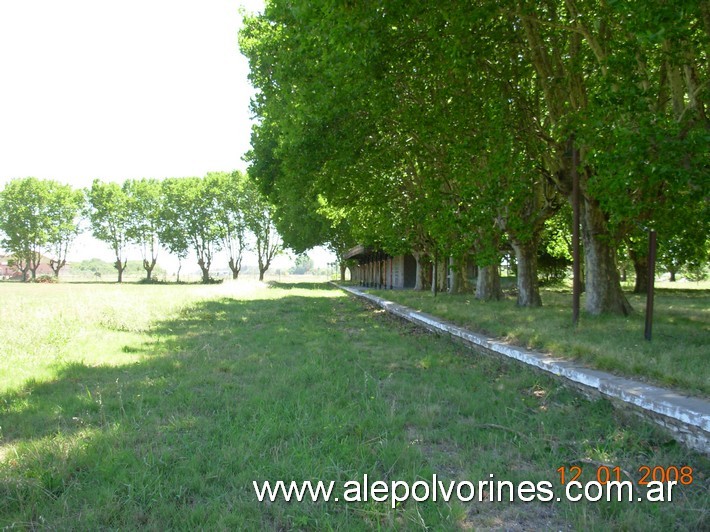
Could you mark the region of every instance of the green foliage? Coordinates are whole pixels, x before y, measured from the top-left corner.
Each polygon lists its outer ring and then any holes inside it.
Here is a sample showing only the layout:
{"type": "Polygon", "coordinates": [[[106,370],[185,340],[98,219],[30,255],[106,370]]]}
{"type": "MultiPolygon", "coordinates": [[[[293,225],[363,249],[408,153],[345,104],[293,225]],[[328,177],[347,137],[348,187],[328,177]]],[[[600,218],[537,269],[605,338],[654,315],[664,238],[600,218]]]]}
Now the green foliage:
{"type": "Polygon", "coordinates": [[[565,280],[569,278],[572,262],[564,258],[553,256],[539,249],[537,257],[538,270],[540,285],[543,286],[561,285],[565,280]]]}
{"type": "Polygon", "coordinates": [[[84,193],[80,190],[76,190],[69,186],[52,181],[48,183],[49,189],[49,204],[46,209],[50,220],[50,228],[46,248],[51,257],[50,264],[57,277],[61,268],[66,264],[66,260],[69,249],[80,230],[80,214],[84,208],[85,198],[84,193]]]}
{"type": "Polygon", "coordinates": [[[259,280],[263,280],[264,274],[269,268],[274,257],[283,250],[283,245],[274,223],[274,207],[266,200],[253,181],[247,180],[244,184],[243,190],[245,210],[244,215],[245,224],[254,235],[255,241],[259,272],[259,280]]]}
{"type": "Polygon", "coordinates": [[[614,272],[614,249],[642,224],[657,228],[662,244],[687,236],[687,242],[674,248],[687,260],[708,238],[683,232],[683,228],[697,222],[699,235],[710,233],[707,208],[709,156],[707,103],[709,99],[707,10],[698,3],[683,0],[621,3],[449,2],[444,5],[383,2],[376,6],[273,0],[261,15],[246,18],[239,45],[251,64],[251,79],[258,91],[252,105],[259,120],[253,131],[249,170],[261,191],[276,205],[275,222],[296,250],[331,239],[332,222],[348,221],[350,238],[394,254],[411,250],[444,256],[474,256],[480,265],[495,264],[506,241],[519,246],[538,245],[546,222],[572,193],[572,152],[578,149],[584,230],[586,266],[591,313],[629,311],[617,278],[602,272],[614,272]]]}
{"type": "Polygon", "coordinates": [[[49,275],[42,275],[35,277],[32,282],[44,284],[50,284],[57,283],[58,281],[57,277],[49,275]]]}
{"type": "MultiPolygon", "coordinates": [[[[97,258],[85,259],[81,261],[71,263],[71,270],[73,275],[86,278],[104,279],[112,276],[115,272],[115,267],[113,263],[110,263],[97,258]]],[[[127,260],[123,275],[134,279],[143,276],[145,272],[142,261],[134,260],[127,260]]],[[[157,264],[153,271],[153,277],[165,277],[166,271],[157,264]]]]}
{"type": "MultiPolygon", "coordinates": [[[[89,273],[93,274],[97,273],[104,275],[112,274],[114,270],[113,264],[107,262],[97,258],[90,259],[86,259],[72,264],[72,269],[83,274],[89,273]]],[[[133,260],[128,262],[134,262],[133,260]]]]}
{"type": "Polygon", "coordinates": [[[146,271],[148,280],[150,280],[156,263],[159,244],[159,233],[162,222],[161,215],[163,198],[160,183],[157,179],[142,179],[140,180],[128,180],[124,182],[122,188],[128,199],[127,206],[129,213],[129,224],[126,235],[129,240],[140,248],[144,267],[146,271]]]}
{"type": "Polygon", "coordinates": [[[222,249],[227,251],[229,259],[229,266],[232,271],[235,280],[241,269],[243,253],[248,248],[246,238],[247,225],[245,218],[245,213],[248,207],[244,191],[246,176],[237,170],[229,174],[225,173],[208,173],[205,179],[205,185],[208,189],[219,191],[216,197],[216,220],[222,249]]]}
{"type": "Polygon", "coordinates": [[[572,264],[572,236],[569,221],[571,208],[566,204],[559,212],[545,222],[540,237],[540,244],[538,248],[537,257],[541,285],[553,285],[561,283],[568,277],[572,264]]]}
{"type": "Polygon", "coordinates": [[[83,204],[83,194],[69,186],[50,180],[40,180],[30,177],[9,181],[0,194],[0,231],[5,234],[2,244],[14,257],[16,263],[25,276],[29,270],[34,278],[43,251],[51,254],[51,266],[57,276],[65,262],[68,249],[78,232],[78,216],[83,204]]]}
{"type": "Polygon", "coordinates": [[[294,265],[288,271],[290,274],[301,275],[309,273],[313,270],[314,266],[313,260],[305,253],[297,256],[294,265]]]}
{"type": "Polygon", "coordinates": [[[125,258],[126,248],[129,242],[129,231],[131,227],[131,213],[129,209],[129,199],[125,192],[119,184],[112,182],[102,182],[98,179],[93,181],[91,188],[86,192],[88,200],[88,216],[94,237],[107,243],[112,249],[116,259],[114,266],[118,273],[118,282],[122,282],[122,275],[125,268],[127,259],[125,258]]]}
{"type": "Polygon", "coordinates": [[[684,270],[692,275],[696,272],[695,277],[700,276],[710,263],[710,239],[705,231],[705,224],[701,221],[695,221],[681,228],[676,232],[661,239],[658,251],[658,262],[666,271],[674,275],[679,272],[684,270]]]}
{"type": "Polygon", "coordinates": [[[709,262],[707,261],[703,263],[687,265],[682,271],[687,279],[694,282],[699,282],[707,280],[710,276],[710,269],[709,262]]]}
{"type": "Polygon", "coordinates": [[[159,233],[161,241],[174,253],[181,257],[185,257],[190,249],[194,252],[203,275],[203,282],[209,282],[209,273],[214,253],[220,249],[221,230],[218,221],[220,210],[218,200],[221,190],[214,188],[207,179],[195,177],[186,178],[169,178],[162,182],[163,205],[161,212],[162,226],[159,233]]]}
{"type": "MultiPolygon", "coordinates": [[[[120,282],[129,263],[125,254],[131,243],[139,248],[142,256],[141,266],[150,282],[156,265],[159,248],[163,246],[183,260],[192,249],[196,254],[205,282],[210,282],[209,269],[215,252],[221,248],[228,252],[230,265],[235,280],[240,270],[243,252],[247,249],[248,231],[256,227],[266,251],[262,256],[266,269],[281,246],[273,225],[273,208],[259,196],[254,188],[248,189],[245,175],[236,171],[231,173],[209,173],[203,178],[170,178],[161,182],[155,179],[126,180],[121,184],[95,180],[89,190],[80,191],[54,181],[29,178],[10,181],[0,193],[0,233],[3,247],[12,255],[13,262],[26,276],[35,272],[43,252],[50,254],[50,265],[57,276],[65,264],[68,251],[79,231],[80,214],[88,219],[93,235],[110,246],[117,260],[113,264],[120,282]]],[[[100,267],[95,272],[106,274],[100,267]]]]}
{"type": "Polygon", "coordinates": [[[30,177],[8,181],[0,196],[0,228],[5,235],[2,241],[2,246],[12,254],[16,265],[23,273],[23,279],[26,280],[27,272],[32,271],[33,277],[40,260],[41,251],[49,240],[50,226],[47,208],[49,197],[48,182],[30,177]]]}

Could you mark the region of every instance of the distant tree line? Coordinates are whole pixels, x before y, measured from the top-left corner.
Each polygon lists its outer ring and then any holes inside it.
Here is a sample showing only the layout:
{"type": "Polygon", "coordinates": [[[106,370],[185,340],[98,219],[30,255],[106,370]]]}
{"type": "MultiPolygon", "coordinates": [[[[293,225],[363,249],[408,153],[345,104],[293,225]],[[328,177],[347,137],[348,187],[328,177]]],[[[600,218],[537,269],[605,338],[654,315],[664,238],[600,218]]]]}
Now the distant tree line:
{"type": "Polygon", "coordinates": [[[109,245],[115,257],[114,267],[120,283],[127,265],[127,252],[130,245],[140,250],[147,281],[151,281],[161,247],[183,260],[191,250],[195,253],[205,283],[210,282],[210,270],[215,253],[221,250],[226,252],[233,279],[237,279],[241,270],[243,255],[253,240],[259,266],[260,281],[281,248],[281,241],[273,223],[272,208],[248,178],[239,171],[230,173],[208,173],[204,178],[128,179],[121,184],[95,180],[89,189],[79,190],[52,180],[42,180],[31,177],[11,180],[0,193],[0,233],[2,246],[10,253],[24,280],[34,279],[42,256],[47,255],[56,277],[65,265],[68,251],[86,220],[93,236],[109,245]]]}
{"type": "MultiPolygon", "coordinates": [[[[71,262],[71,270],[74,275],[78,274],[84,277],[93,277],[97,279],[110,278],[114,278],[116,273],[113,263],[102,260],[98,258],[93,258],[71,262]]],[[[129,274],[134,278],[142,276],[146,274],[142,260],[129,260],[124,271],[124,278],[129,274]]],[[[167,274],[166,270],[158,263],[154,268],[152,274],[153,278],[161,277],[165,278],[167,274]]]]}
{"type": "Polygon", "coordinates": [[[672,276],[683,267],[704,267],[708,260],[710,224],[710,3],[696,0],[652,0],[619,2],[502,0],[427,2],[331,2],[304,0],[270,0],[263,13],[246,17],[239,44],[250,65],[250,78],[257,91],[252,105],[258,121],[253,130],[249,172],[276,207],[275,220],[286,244],[298,251],[326,242],[341,250],[358,241],[392,254],[412,252],[420,266],[453,273],[453,290],[472,262],[477,269],[476,297],[493,300],[501,296],[498,269],[502,253],[515,256],[519,306],[540,306],[538,261],[548,250],[558,254],[571,228],[573,182],[578,176],[587,312],[626,314],[632,310],[621,288],[622,263],[629,261],[636,273],[637,291],[645,291],[649,229],[658,231],[659,259],[672,276]]]}

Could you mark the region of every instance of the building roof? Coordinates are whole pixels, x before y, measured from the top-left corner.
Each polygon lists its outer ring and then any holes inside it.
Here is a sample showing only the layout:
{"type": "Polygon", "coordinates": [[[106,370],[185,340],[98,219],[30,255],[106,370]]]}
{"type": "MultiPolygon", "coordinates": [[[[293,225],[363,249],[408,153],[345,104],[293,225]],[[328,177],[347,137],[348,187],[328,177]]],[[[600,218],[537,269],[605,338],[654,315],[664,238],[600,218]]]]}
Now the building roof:
{"type": "Polygon", "coordinates": [[[354,259],[363,257],[371,253],[372,250],[362,245],[357,245],[346,252],[344,256],[344,260],[354,259]]]}

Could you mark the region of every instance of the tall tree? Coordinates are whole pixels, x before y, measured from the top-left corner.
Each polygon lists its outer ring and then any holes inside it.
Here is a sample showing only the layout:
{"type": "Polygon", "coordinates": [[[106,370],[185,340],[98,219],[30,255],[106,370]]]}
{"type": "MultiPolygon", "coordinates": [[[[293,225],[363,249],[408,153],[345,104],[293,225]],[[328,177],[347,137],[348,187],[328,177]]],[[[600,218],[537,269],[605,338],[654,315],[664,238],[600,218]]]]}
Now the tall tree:
{"type": "Polygon", "coordinates": [[[202,274],[202,283],[210,283],[210,270],[213,257],[220,245],[220,227],[217,221],[219,210],[218,197],[222,191],[209,187],[206,179],[195,177],[171,178],[163,181],[162,188],[164,202],[161,214],[162,226],[160,230],[160,239],[174,254],[184,254],[190,248],[194,251],[202,274]]]}
{"type": "Polygon", "coordinates": [[[572,170],[570,152],[578,149],[584,246],[587,308],[590,312],[627,312],[630,308],[621,292],[615,262],[616,245],[638,223],[659,228],[679,216],[671,214],[686,194],[691,202],[706,191],[708,151],[707,134],[708,29],[707,10],[698,2],[654,0],[647,2],[592,2],[538,3],[520,0],[515,15],[526,44],[524,50],[537,72],[537,81],[544,95],[544,113],[537,122],[550,144],[549,168],[562,194],[570,195],[572,170]]]}
{"type": "Polygon", "coordinates": [[[271,265],[273,259],[282,249],[282,242],[274,224],[273,213],[273,208],[264,198],[252,181],[247,180],[244,186],[244,201],[246,207],[244,213],[246,225],[253,234],[255,239],[260,281],[264,280],[264,275],[271,265]]]}
{"type": "Polygon", "coordinates": [[[57,278],[60,271],[65,265],[69,248],[80,231],[79,218],[84,206],[85,197],[81,190],[75,190],[71,186],[52,181],[49,185],[47,212],[49,223],[49,230],[46,247],[50,258],[50,266],[57,278]]]}
{"type": "Polygon", "coordinates": [[[161,223],[162,201],[162,192],[160,182],[155,179],[142,179],[140,180],[129,180],[125,181],[122,188],[127,197],[127,204],[129,212],[129,226],[127,232],[127,236],[130,241],[138,246],[141,251],[143,266],[146,272],[146,279],[149,283],[152,279],[152,273],[157,261],[159,246],[159,231],[161,223]]]}
{"type": "Polygon", "coordinates": [[[41,260],[41,252],[48,242],[50,230],[50,220],[48,215],[49,191],[49,182],[31,177],[19,179],[15,179],[8,182],[0,194],[0,229],[5,235],[2,241],[3,247],[12,254],[15,264],[22,273],[23,281],[28,281],[28,272],[34,280],[41,260]]]}
{"type": "Polygon", "coordinates": [[[108,244],[111,248],[115,257],[114,266],[117,271],[119,284],[123,279],[123,273],[127,265],[126,250],[129,240],[128,234],[130,229],[131,223],[128,197],[119,184],[112,182],[105,182],[95,179],[92,184],[91,188],[86,191],[88,203],[87,207],[89,220],[94,237],[108,244]]]}
{"type": "Polygon", "coordinates": [[[345,281],[346,271],[349,264],[345,257],[347,251],[354,247],[357,243],[353,236],[350,224],[346,217],[339,218],[333,217],[328,234],[326,247],[335,254],[339,268],[341,281],[345,281]]]}
{"type": "MultiPolygon", "coordinates": [[[[677,274],[683,270],[691,269],[700,270],[710,264],[710,232],[707,228],[707,224],[702,222],[702,218],[698,218],[696,223],[689,224],[683,229],[669,238],[664,238],[659,247],[659,262],[670,275],[670,281],[675,283],[677,274]]],[[[710,217],[706,215],[706,220],[710,217]]]]}
{"type": "Polygon", "coordinates": [[[508,237],[519,262],[519,305],[539,305],[534,259],[544,222],[560,206],[553,191],[571,200],[573,175],[579,175],[588,313],[627,313],[632,310],[621,289],[616,260],[617,247],[636,223],[648,220],[668,235],[679,233],[673,206],[707,197],[707,176],[708,10],[697,1],[661,0],[606,3],[593,0],[542,3],[529,0],[405,4],[386,0],[375,5],[297,0],[272,0],[261,15],[247,20],[239,44],[250,62],[252,81],[259,90],[253,107],[260,120],[253,133],[250,172],[277,208],[277,220],[290,240],[290,227],[298,229],[296,211],[312,212],[322,197],[332,209],[346,212],[354,234],[392,253],[408,246],[419,260],[427,255],[452,256],[455,263],[472,253],[480,262],[483,282],[487,265],[495,269],[503,240],[508,237]]]}
{"type": "Polygon", "coordinates": [[[247,247],[246,234],[244,186],[245,176],[239,170],[231,173],[207,173],[205,186],[213,190],[220,191],[217,195],[217,203],[216,222],[219,227],[219,235],[222,249],[228,253],[228,265],[232,273],[232,279],[237,280],[241,270],[243,255],[247,247]]]}
{"type": "Polygon", "coordinates": [[[186,259],[190,251],[191,246],[189,237],[185,225],[180,222],[181,218],[180,195],[180,187],[178,178],[169,178],[161,181],[161,192],[162,202],[160,214],[160,224],[158,228],[158,236],[161,243],[167,250],[178,258],[177,282],[180,282],[180,272],[182,268],[182,261],[186,259]]]}

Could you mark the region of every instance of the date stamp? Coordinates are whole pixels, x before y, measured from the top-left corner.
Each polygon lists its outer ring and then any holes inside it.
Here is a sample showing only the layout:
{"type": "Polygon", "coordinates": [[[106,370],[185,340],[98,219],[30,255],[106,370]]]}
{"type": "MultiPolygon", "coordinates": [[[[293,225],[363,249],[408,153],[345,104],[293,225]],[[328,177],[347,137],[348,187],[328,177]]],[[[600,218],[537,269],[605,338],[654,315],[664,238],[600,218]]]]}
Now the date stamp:
{"type": "Polygon", "coordinates": [[[562,466],[556,469],[560,483],[564,488],[566,499],[573,502],[581,500],[596,502],[600,500],[638,502],[646,501],[655,503],[672,501],[674,487],[692,485],[694,478],[693,467],[686,465],[679,466],[643,465],[639,466],[634,475],[619,466],[584,460],[583,464],[588,464],[586,468],[579,465],[562,466]]]}
{"type": "MultiPolygon", "coordinates": [[[[685,486],[693,484],[693,468],[689,466],[659,466],[640,465],[637,470],[638,478],[630,479],[640,486],[648,486],[650,482],[670,483],[671,482],[685,486]]],[[[629,474],[618,466],[613,467],[605,465],[598,465],[594,473],[596,481],[601,484],[606,484],[612,481],[619,482],[628,478],[629,474]]],[[[579,480],[583,473],[583,467],[576,465],[571,466],[560,466],[557,470],[562,485],[579,480]]]]}

